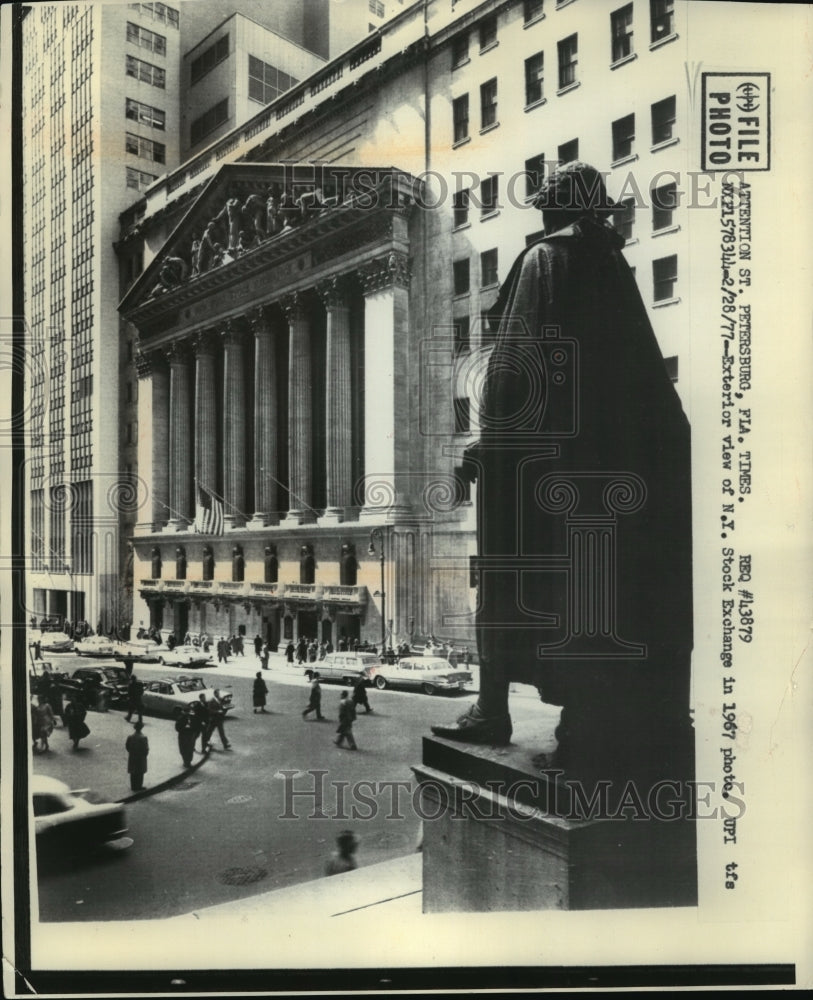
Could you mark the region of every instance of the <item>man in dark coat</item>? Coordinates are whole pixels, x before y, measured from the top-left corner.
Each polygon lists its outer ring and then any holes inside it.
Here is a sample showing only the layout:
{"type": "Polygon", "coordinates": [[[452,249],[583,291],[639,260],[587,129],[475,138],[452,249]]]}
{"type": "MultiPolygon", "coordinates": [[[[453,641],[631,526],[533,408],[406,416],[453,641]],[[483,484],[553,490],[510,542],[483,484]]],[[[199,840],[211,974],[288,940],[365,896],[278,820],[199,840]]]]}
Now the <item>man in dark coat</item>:
{"type": "Polygon", "coordinates": [[[311,682],[309,703],[303,711],[302,714],[303,719],[312,712],[316,713],[317,721],[325,719],[321,712],[321,693],[320,676],[318,671],[314,671],[311,682]]]}
{"type": "Polygon", "coordinates": [[[73,745],[74,750],[78,749],[79,741],[90,734],[90,730],[85,721],[87,711],[80,698],[70,695],[64,710],[63,718],[68,730],[68,735],[73,745]]]}
{"type": "Polygon", "coordinates": [[[373,711],[369,703],[367,691],[367,680],[364,672],[362,670],[354,683],[352,700],[354,706],[363,705],[367,714],[373,711]]]}
{"type": "Polygon", "coordinates": [[[262,678],[261,672],[256,672],[253,683],[252,696],[254,713],[266,713],[265,707],[267,698],[268,690],[266,683],[262,678]]]}
{"type": "Polygon", "coordinates": [[[147,770],[147,759],[149,752],[149,745],[147,737],[142,733],[143,723],[139,721],[134,724],[134,731],[125,742],[125,748],[128,754],[128,772],[130,776],[131,791],[142,791],[144,776],[147,770]]]}
{"type": "Polygon", "coordinates": [[[347,690],[341,692],[338,714],[339,714],[339,722],[337,730],[337,739],[334,741],[337,746],[341,746],[346,739],[348,745],[348,749],[354,751],[358,749],[352,731],[352,727],[356,717],[356,712],[354,703],[349,699],[347,690]]]}
{"type": "Polygon", "coordinates": [[[175,728],[178,735],[178,746],[184,767],[192,767],[195,745],[199,730],[199,725],[194,703],[188,705],[176,721],[175,728]]]}
{"type": "Polygon", "coordinates": [[[137,714],[139,723],[143,722],[143,709],[142,698],[144,687],[143,683],[139,680],[135,674],[132,674],[129,682],[127,691],[128,703],[128,712],[126,716],[126,721],[130,722],[133,712],[137,714]]]}
{"type": "Polygon", "coordinates": [[[477,634],[481,684],[478,702],[452,726],[432,726],[436,736],[504,746],[512,737],[507,695],[511,681],[536,685],[544,702],[563,706],[554,764],[570,775],[593,775],[608,767],[618,774],[640,773],[642,755],[654,773],[683,777],[692,754],[689,715],[690,660],[692,644],[690,431],[631,272],[620,251],[624,240],[604,219],[621,207],[610,202],[598,172],[578,161],[557,168],[542,187],[535,204],[542,209],[546,236],[523,252],[510,271],[490,317],[495,339],[485,378],[479,442],[469,454],[469,468],[478,483],[477,634]]]}

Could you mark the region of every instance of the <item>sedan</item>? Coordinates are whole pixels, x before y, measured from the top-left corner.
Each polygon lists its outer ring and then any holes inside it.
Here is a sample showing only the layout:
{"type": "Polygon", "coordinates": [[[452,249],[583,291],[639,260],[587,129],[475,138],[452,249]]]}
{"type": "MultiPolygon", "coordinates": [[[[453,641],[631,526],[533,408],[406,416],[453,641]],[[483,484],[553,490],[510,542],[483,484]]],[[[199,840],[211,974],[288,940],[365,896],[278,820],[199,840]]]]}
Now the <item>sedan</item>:
{"type": "Polygon", "coordinates": [[[210,689],[201,678],[181,676],[177,678],[166,678],[147,683],[142,696],[142,704],[146,712],[178,719],[187,706],[198,701],[201,693],[206,694],[207,700],[211,697],[218,699],[224,711],[229,711],[233,708],[232,695],[226,688],[210,689]]]}
{"type": "Polygon", "coordinates": [[[171,650],[166,647],[159,647],[158,652],[158,661],[163,665],[186,667],[199,667],[208,664],[211,654],[206,652],[202,649],[193,645],[181,645],[171,650]]]}
{"type": "Polygon", "coordinates": [[[104,658],[112,658],[114,654],[116,645],[114,641],[106,637],[98,635],[92,635],[80,640],[76,641],[74,647],[76,652],[80,655],[89,657],[104,658]]]}
{"type": "Polygon", "coordinates": [[[127,831],[125,811],[121,804],[108,802],[88,789],[72,789],[62,781],[42,775],[33,775],[31,785],[37,849],[40,861],[53,862],[81,853],[91,853],[102,848],[121,850],[132,845],[132,838],[126,837],[127,831]]]}
{"type": "Polygon", "coordinates": [[[430,695],[438,691],[461,690],[472,681],[472,674],[466,670],[459,670],[442,657],[423,657],[403,658],[394,664],[379,664],[370,668],[369,672],[371,680],[379,690],[391,686],[399,686],[417,688],[430,695]]]}
{"type": "Polygon", "coordinates": [[[76,670],[70,678],[65,677],[59,682],[64,696],[78,696],[86,707],[103,709],[110,705],[123,704],[127,699],[127,692],[129,679],[123,667],[101,665],[83,667],[76,670]]]}
{"type": "Polygon", "coordinates": [[[114,656],[117,661],[129,660],[135,663],[156,663],[160,662],[162,647],[158,646],[153,640],[140,640],[136,639],[115,644],[114,656]]]}

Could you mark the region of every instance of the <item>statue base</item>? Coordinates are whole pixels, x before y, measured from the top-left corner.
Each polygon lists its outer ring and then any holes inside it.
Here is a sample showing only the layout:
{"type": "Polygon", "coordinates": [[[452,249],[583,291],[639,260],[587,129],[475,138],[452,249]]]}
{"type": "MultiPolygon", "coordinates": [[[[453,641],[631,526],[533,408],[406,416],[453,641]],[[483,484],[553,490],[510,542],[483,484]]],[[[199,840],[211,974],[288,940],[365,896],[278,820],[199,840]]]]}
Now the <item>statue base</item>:
{"type": "Polygon", "coordinates": [[[621,787],[585,787],[551,768],[539,770],[540,725],[521,723],[515,726],[512,745],[499,748],[473,746],[435,737],[423,738],[423,764],[413,768],[421,788],[423,824],[423,908],[426,913],[590,909],[691,906],[697,904],[697,880],[694,788],[688,775],[679,792],[672,788],[636,787],[633,779],[621,787]]]}

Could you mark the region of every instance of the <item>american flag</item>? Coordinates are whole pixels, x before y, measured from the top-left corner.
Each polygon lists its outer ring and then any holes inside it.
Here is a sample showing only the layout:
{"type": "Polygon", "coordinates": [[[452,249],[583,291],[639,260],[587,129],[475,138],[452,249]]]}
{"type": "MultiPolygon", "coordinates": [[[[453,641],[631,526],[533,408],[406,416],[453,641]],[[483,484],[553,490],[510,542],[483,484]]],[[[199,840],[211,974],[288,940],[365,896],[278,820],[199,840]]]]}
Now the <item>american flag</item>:
{"type": "Polygon", "coordinates": [[[224,531],[224,511],[222,502],[209,490],[197,483],[196,490],[196,514],[194,527],[198,533],[210,535],[222,535],[224,531]]]}

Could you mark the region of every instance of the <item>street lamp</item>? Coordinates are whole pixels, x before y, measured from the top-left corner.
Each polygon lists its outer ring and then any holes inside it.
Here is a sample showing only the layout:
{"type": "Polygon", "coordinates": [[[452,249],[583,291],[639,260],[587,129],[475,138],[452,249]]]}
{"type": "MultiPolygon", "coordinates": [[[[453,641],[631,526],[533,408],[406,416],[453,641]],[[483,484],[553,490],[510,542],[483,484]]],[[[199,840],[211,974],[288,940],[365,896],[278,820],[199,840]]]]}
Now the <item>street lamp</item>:
{"type": "Polygon", "coordinates": [[[368,555],[376,556],[376,549],[374,539],[378,538],[380,546],[380,553],[379,558],[381,583],[380,587],[381,595],[381,654],[384,655],[386,651],[386,609],[384,583],[385,543],[384,529],[376,527],[371,530],[368,551],[368,555]]]}

